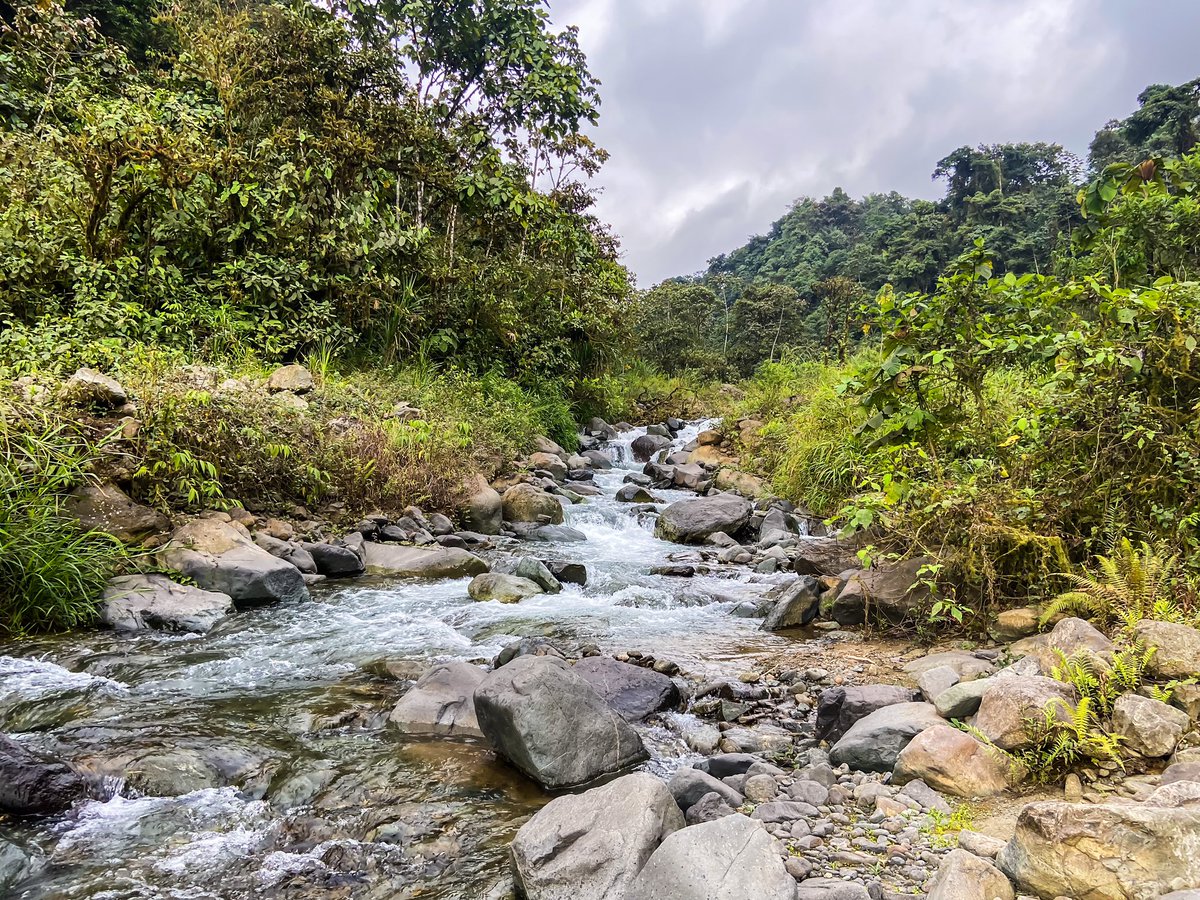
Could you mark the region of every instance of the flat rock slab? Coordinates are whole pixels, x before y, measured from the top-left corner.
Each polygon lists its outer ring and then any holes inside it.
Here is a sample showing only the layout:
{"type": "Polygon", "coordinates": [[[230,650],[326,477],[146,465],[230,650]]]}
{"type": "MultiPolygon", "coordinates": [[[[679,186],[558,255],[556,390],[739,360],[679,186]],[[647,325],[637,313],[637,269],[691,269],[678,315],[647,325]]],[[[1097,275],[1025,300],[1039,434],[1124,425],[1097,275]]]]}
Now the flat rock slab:
{"type": "Polygon", "coordinates": [[[160,574],[119,576],[111,580],[99,605],[102,622],[118,631],[136,631],[152,629],[201,633],[207,632],[220,620],[234,611],[233,599],[227,594],[179,584],[160,574]]]}
{"type": "Polygon", "coordinates": [[[408,577],[433,578],[457,578],[478,575],[488,571],[488,565],[483,559],[462,549],[441,547],[437,548],[412,547],[371,542],[364,542],[365,569],[369,574],[408,577]]]}

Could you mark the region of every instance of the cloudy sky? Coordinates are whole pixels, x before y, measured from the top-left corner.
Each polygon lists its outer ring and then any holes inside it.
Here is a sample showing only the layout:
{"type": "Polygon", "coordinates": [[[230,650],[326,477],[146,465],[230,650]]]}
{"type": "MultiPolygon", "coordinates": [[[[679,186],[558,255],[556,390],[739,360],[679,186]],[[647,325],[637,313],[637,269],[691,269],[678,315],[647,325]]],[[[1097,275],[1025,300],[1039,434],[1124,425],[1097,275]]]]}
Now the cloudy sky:
{"type": "Polygon", "coordinates": [[[556,24],[576,24],[592,70],[603,82],[601,123],[594,137],[613,155],[598,180],[604,191],[599,212],[622,236],[626,260],[644,288],[667,276],[697,272],[713,257],[764,231],[799,195],[824,195],[838,185],[854,196],[893,188],[911,196],[938,197],[942,191],[929,178],[937,160],[960,145],[1024,140],[1057,142],[1082,155],[1098,126],[1133,111],[1140,89],[1154,82],[1178,83],[1199,76],[1200,0],[549,0],[556,24]]]}

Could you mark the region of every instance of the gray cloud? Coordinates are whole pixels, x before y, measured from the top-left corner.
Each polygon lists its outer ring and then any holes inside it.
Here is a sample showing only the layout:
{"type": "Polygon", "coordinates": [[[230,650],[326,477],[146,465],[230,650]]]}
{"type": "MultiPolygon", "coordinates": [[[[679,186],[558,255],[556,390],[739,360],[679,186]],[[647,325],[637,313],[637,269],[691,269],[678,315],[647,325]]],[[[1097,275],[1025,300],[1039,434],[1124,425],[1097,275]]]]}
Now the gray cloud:
{"type": "Polygon", "coordinates": [[[960,145],[1022,140],[1053,141],[1083,155],[1094,131],[1108,119],[1129,114],[1142,87],[1155,81],[1177,83],[1200,75],[1193,45],[1200,28],[1200,3],[1187,0],[907,0],[551,0],[555,23],[579,25],[592,70],[603,81],[601,123],[594,136],[613,156],[597,180],[603,191],[598,211],[621,234],[627,263],[645,287],[665,277],[701,270],[709,259],[764,231],[800,195],[824,195],[838,185],[853,195],[895,189],[914,196],[936,197],[941,189],[928,178],[937,160],[960,145]]]}

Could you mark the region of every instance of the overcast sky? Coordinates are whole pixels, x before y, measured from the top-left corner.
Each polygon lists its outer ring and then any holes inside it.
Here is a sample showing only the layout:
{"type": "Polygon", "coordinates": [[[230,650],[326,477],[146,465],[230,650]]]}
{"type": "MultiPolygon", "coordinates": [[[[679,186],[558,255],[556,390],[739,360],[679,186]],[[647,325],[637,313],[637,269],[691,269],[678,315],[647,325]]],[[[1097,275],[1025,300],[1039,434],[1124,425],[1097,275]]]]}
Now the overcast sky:
{"type": "Polygon", "coordinates": [[[838,185],[854,196],[894,189],[911,196],[938,197],[942,190],[929,179],[937,160],[961,145],[1013,141],[1054,141],[1083,156],[1093,134],[1106,120],[1131,113],[1141,88],[1155,82],[1179,83],[1200,75],[1200,0],[550,0],[555,23],[579,25],[592,72],[602,80],[601,124],[593,136],[613,155],[597,180],[603,189],[599,212],[621,234],[626,261],[645,288],[665,277],[696,272],[711,258],[764,231],[801,195],[823,196],[838,185]]]}

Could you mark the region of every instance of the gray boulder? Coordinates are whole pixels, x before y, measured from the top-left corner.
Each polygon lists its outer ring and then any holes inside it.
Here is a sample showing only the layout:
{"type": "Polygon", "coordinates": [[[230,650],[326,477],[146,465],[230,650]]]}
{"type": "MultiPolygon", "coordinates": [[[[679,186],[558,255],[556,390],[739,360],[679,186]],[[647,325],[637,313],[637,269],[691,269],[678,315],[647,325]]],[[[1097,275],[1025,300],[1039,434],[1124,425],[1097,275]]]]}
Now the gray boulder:
{"type": "Polygon", "coordinates": [[[870,621],[901,622],[911,617],[928,598],[928,588],[919,583],[918,571],[929,561],[925,556],[894,563],[882,563],[852,575],[831,605],[829,616],[841,625],[857,625],[870,621]]]}
{"type": "Polygon", "coordinates": [[[665,839],[636,877],[623,900],[748,900],[752,898],[791,900],[796,890],[795,883],[784,867],[781,848],[760,823],[740,814],[726,816],[674,832],[665,839]]]}
{"type": "Polygon", "coordinates": [[[460,513],[464,524],[469,530],[486,535],[494,535],[500,532],[503,520],[502,499],[500,494],[494,490],[483,475],[477,474],[464,480],[463,486],[464,500],[460,508],[460,513]]]}
{"type": "Polygon", "coordinates": [[[111,535],[124,543],[139,543],[150,537],[170,531],[171,523],[167,516],[157,510],[134,501],[115,485],[110,483],[96,484],[89,482],[76,488],[65,500],[63,508],[66,514],[75,519],[83,529],[100,531],[111,535]]]}
{"type": "Polygon", "coordinates": [[[91,368],[79,368],[66,382],[63,389],[63,399],[78,406],[115,408],[124,405],[128,400],[127,392],[118,381],[91,368]]]}
{"type": "Polygon", "coordinates": [[[643,487],[633,483],[622,485],[616,493],[615,498],[618,502],[640,504],[652,504],[663,503],[661,499],[652,494],[643,487]]]}
{"type": "Polygon", "coordinates": [[[524,599],[544,593],[539,585],[527,579],[516,576],[493,572],[480,574],[474,577],[468,586],[468,594],[475,601],[495,601],[506,604],[517,603],[524,599]]]}
{"type": "Polygon", "coordinates": [[[302,542],[301,546],[312,557],[318,573],[329,578],[357,577],[366,571],[362,558],[351,548],[329,543],[302,542]]]}
{"type": "Polygon", "coordinates": [[[807,625],[816,618],[819,611],[820,583],[813,576],[801,575],[788,585],[779,599],[768,614],[762,626],[764,630],[772,631],[807,625]]]}
{"type": "Polygon", "coordinates": [[[602,776],[622,771],[649,757],[638,734],[611,708],[587,681],[573,672],[563,660],[549,656],[521,656],[489,674],[475,692],[476,710],[481,730],[497,750],[517,768],[550,790],[584,784],[602,776]]]}
{"type": "Polygon", "coordinates": [[[795,896],[796,900],[871,900],[871,895],[867,888],[861,884],[837,879],[825,878],[807,878],[798,885],[795,896]]]}
{"type": "Polygon", "coordinates": [[[529,900],[622,900],[629,885],[664,839],[684,826],[683,817],[663,782],[651,775],[637,772],[577,795],[560,796],[551,801],[520,828],[511,846],[514,879],[521,895],[529,900]]]}
{"type": "Polygon", "coordinates": [[[912,690],[896,685],[862,685],[843,687],[839,686],[827,688],[821,692],[818,703],[815,727],[815,735],[818,739],[836,742],[859,720],[884,707],[901,703],[910,703],[917,699],[912,690]]]}
{"type": "Polygon", "coordinates": [[[910,702],[885,706],[856,722],[834,745],[829,754],[831,763],[835,765],[846,764],[857,771],[892,772],[900,753],[911,740],[927,728],[944,723],[931,704],[910,702]]]}
{"type": "Polygon", "coordinates": [[[818,576],[835,576],[852,569],[861,569],[862,564],[856,554],[862,545],[858,540],[823,536],[801,536],[796,539],[796,545],[788,551],[796,573],[818,576]]]}
{"type": "Polygon", "coordinates": [[[0,733],[0,812],[19,816],[60,812],[85,795],[88,786],[83,778],[62,762],[44,758],[0,733]]]}
{"type": "Polygon", "coordinates": [[[970,681],[958,682],[938,695],[933,701],[939,714],[948,719],[965,719],[978,711],[983,695],[990,686],[990,679],[982,678],[970,681]]]}
{"type": "Polygon", "coordinates": [[[1190,726],[1190,719],[1187,713],[1154,699],[1136,694],[1129,693],[1118,698],[1114,705],[1112,715],[1114,732],[1122,737],[1126,746],[1145,757],[1158,758],[1169,756],[1174,750],[1180,739],[1190,726]]]}
{"type": "Polygon", "coordinates": [[[731,807],[736,808],[742,805],[745,799],[739,792],[714,776],[695,768],[682,767],[674,773],[667,786],[682,811],[686,812],[706,795],[714,792],[731,807]]]}
{"type": "Polygon", "coordinates": [[[452,661],[437,664],[427,670],[393,708],[389,720],[404,734],[436,734],[450,736],[483,737],[475,712],[474,693],[485,677],[483,670],[464,662],[452,661]]]}
{"type": "Polygon", "coordinates": [[[679,689],[671,678],[655,671],[626,663],[607,657],[595,656],[582,659],[573,667],[573,671],[589,683],[609,705],[628,721],[632,722],[641,720],[656,712],[678,706],[680,702],[679,689]]]}
{"type": "Polygon", "coordinates": [[[1144,620],[1135,625],[1134,636],[1144,646],[1157,648],[1147,667],[1151,675],[1166,679],[1189,678],[1200,674],[1200,631],[1183,624],[1144,620]]]}
{"type": "Polygon", "coordinates": [[[560,593],[563,586],[559,580],[544,563],[531,557],[523,557],[518,560],[512,573],[519,577],[534,582],[544,593],[560,593]]]}
{"type": "Polygon", "coordinates": [[[1023,749],[1031,744],[1026,722],[1041,718],[1047,709],[1061,721],[1068,721],[1075,703],[1075,693],[1072,687],[1056,680],[1040,676],[991,678],[989,686],[984,693],[974,723],[976,729],[1000,748],[1006,750],[1023,749]]]}
{"type": "Polygon", "coordinates": [[[672,503],[663,510],[656,523],[656,535],[662,539],[682,543],[701,543],[717,532],[733,535],[744,527],[749,520],[753,505],[744,498],[732,493],[727,493],[708,497],[688,499],[672,503]]]}
{"type": "Polygon", "coordinates": [[[1007,877],[990,862],[961,849],[955,849],[946,855],[928,890],[927,900],[1014,900],[1015,893],[1007,877]]]}
{"type": "Polygon", "coordinates": [[[202,633],[208,631],[220,620],[234,611],[233,599],[227,594],[179,584],[160,574],[119,576],[110,581],[100,605],[100,616],[104,624],[119,631],[137,631],[151,629],[202,633]]]}
{"type": "Polygon", "coordinates": [[[647,462],[658,452],[669,447],[671,442],[668,437],[650,434],[645,434],[635,439],[631,445],[631,450],[636,461],[641,462],[647,462]]]}
{"type": "Polygon", "coordinates": [[[313,390],[314,382],[311,373],[303,365],[293,364],[280,367],[273,371],[269,377],[266,386],[269,393],[276,393],[285,391],[295,394],[307,393],[313,390]]]}
{"type": "Polygon", "coordinates": [[[546,566],[561,584],[573,584],[584,586],[587,582],[587,574],[586,565],[579,563],[556,561],[549,561],[546,566]]]}
{"type": "Polygon", "coordinates": [[[236,602],[296,601],[308,598],[308,591],[302,574],[295,566],[268,553],[231,525],[216,519],[194,519],[175,531],[170,542],[158,554],[159,564],[187,575],[202,589],[227,594],[236,602]]]}
{"type": "Polygon", "coordinates": [[[488,571],[488,565],[485,561],[463,549],[447,547],[415,547],[369,542],[364,542],[364,564],[368,574],[394,576],[428,578],[458,578],[477,575],[488,571]]]}

